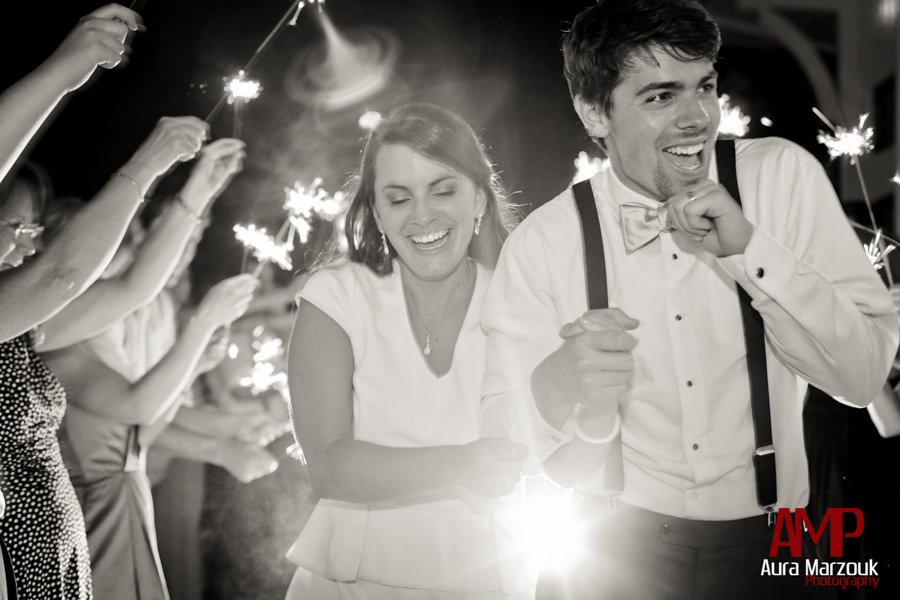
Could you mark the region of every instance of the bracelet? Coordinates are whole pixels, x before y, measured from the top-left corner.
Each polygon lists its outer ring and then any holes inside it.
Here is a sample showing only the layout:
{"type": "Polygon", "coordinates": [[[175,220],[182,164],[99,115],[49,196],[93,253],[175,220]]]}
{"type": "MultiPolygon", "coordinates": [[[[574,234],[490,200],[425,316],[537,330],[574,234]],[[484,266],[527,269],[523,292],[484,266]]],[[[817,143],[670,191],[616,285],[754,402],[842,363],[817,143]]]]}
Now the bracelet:
{"type": "Polygon", "coordinates": [[[181,195],[176,195],[175,198],[177,204],[181,206],[188,214],[193,220],[196,225],[202,222],[202,216],[193,210],[186,202],[181,195]]]}
{"type": "Polygon", "coordinates": [[[607,435],[601,438],[594,437],[587,434],[582,428],[577,417],[577,410],[580,405],[576,405],[576,413],[572,419],[575,436],[584,441],[593,444],[604,444],[613,440],[621,431],[621,420],[618,411],[615,415],[615,421],[611,432],[607,435]]]}
{"type": "Polygon", "coordinates": [[[124,179],[133,185],[138,193],[139,203],[144,203],[145,197],[141,187],[135,179],[121,171],[116,171],[113,175],[113,177],[120,177],[124,179]]]}

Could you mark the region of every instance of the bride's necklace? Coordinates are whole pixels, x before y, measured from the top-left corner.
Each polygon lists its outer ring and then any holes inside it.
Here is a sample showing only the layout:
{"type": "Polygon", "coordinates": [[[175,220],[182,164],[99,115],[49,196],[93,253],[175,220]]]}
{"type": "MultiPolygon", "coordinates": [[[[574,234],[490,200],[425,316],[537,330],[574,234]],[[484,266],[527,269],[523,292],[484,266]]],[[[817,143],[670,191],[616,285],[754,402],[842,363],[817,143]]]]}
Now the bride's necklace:
{"type": "Polygon", "coordinates": [[[422,351],[425,356],[429,356],[432,351],[432,332],[437,333],[443,323],[459,304],[469,296],[469,292],[474,286],[474,276],[475,270],[472,263],[472,259],[467,258],[468,270],[467,278],[465,284],[456,288],[457,293],[461,288],[464,292],[459,298],[449,304],[447,309],[441,314],[436,324],[429,326],[421,319],[409,293],[404,289],[404,294],[412,319],[414,325],[422,329],[425,335],[425,343],[422,351]]]}

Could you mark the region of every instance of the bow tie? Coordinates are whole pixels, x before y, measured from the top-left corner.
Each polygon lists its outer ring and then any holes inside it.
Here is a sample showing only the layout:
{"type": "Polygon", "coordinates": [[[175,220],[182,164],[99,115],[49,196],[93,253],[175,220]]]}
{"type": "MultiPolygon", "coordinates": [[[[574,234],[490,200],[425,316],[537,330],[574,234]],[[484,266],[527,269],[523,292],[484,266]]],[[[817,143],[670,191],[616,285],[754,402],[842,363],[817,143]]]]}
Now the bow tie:
{"type": "Polygon", "coordinates": [[[673,227],[669,224],[665,205],[661,204],[657,207],[651,207],[636,203],[622,203],[619,208],[620,221],[622,228],[625,247],[628,254],[650,243],[662,233],[672,231],[673,227]]]}

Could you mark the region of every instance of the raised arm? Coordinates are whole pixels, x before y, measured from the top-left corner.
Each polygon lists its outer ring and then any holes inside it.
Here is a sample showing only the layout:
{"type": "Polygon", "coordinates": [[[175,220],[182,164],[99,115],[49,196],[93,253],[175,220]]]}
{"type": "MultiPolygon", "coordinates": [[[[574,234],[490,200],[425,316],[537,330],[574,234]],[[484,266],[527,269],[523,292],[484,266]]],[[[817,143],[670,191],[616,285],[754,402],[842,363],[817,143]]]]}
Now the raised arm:
{"type": "Polygon", "coordinates": [[[0,320],[0,340],[10,339],[44,322],[85,291],[101,274],[113,256],[150,185],[176,162],[191,159],[199,149],[207,130],[206,124],[192,116],[178,119],[163,118],[135,154],[109,181],[100,191],[48,244],[44,251],[20,267],[0,272],[0,309],[11,317],[0,320]]]}
{"type": "Polygon", "coordinates": [[[119,65],[127,48],[127,34],[142,27],[139,15],[133,11],[117,4],[111,4],[96,10],[82,18],[57,49],[44,63],[0,95],[0,180],[6,176],[37,132],[65,95],[83,85],[98,67],[111,69],[119,65]]]}
{"type": "MultiPolygon", "coordinates": [[[[45,336],[41,350],[51,350],[71,345],[97,334],[109,325],[151,301],[160,293],[178,263],[195,228],[200,225],[200,216],[240,168],[244,155],[244,143],[237,139],[221,139],[209,144],[201,151],[199,159],[182,191],[154,224],[145,240],[137,251],[133,262],[124,273],[116,277],[97,281],[84,293],[41,326],[45,336]]],[[[193,117],[172,120],[175,127],[193,128],[197,131],[205,131],[205,126],[193,117]]],[[[169,151],[164,146],[159,151],[169,151]]]]}
{"type": "Polygon", "coordinates": [[[250,275],[242,275],[225,280],[213,287],[201,303],[196,316],[187,326],[175,344],[165,356],[142,377],[133,383],[115,373],[103,375],[105,367],[99,360],[86,361],[83,352],[73,352],[71,348],[45,355],[47,362],[82,409],[112,418],[122,423],[149,426],[162,418],[182,396],[183,392],[191,381],[196,367],[215,330],[228,324],[242,314],[250,300],[257,283],[250,275]]]}
{"type": "Polygon", "coordinates": [[[496,496],[510,492],[519,478],[524,448],[506,441],[482,439],[465,445],[406,448],[388,447],[354,439],[352,431],[352,377],[354,364],[349,337],[341,327],[322,311],[308,302],[301,301],[289,349],[289,379],[295,430],[307,461],[313,489],[320,497],[363,503],[387,501],[458,486],[484,496],[496,496]]]}

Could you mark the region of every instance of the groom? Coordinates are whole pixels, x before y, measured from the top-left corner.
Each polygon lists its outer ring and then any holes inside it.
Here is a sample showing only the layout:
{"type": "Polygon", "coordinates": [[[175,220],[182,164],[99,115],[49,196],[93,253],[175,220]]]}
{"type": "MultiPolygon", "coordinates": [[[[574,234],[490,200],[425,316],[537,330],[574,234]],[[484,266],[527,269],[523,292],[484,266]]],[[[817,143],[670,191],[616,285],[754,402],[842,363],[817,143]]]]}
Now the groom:
{"type": "Polygon", "coordinates": [[[575,109],[586,129],[610,158],[611,168],[566,191],[530,215],[508,238],[483,307],[483,323],[489,334],[483,405],[484,435],[504,435],[531,447],[534,461],[568,484],[577,484],[582,517],[590,524],[590,551],[567,583],[574,598],[792,598],[824,590],[803,586],[803,578],[760,575],[772,541],[771,517],[777,509],[806,507],[809,490],[800,411],[808,381],[851,405],[866,406],[885,382],[898,342],[898,322],[890,297],[862,249],[819,162],[801,148],[783,139],[742,140],[717,147],[718,107],[716,60],[720,43],[719,28],[700,4],[689,0],[601,0],[578,15],[563,41],[566,75],[575,109]]]}

